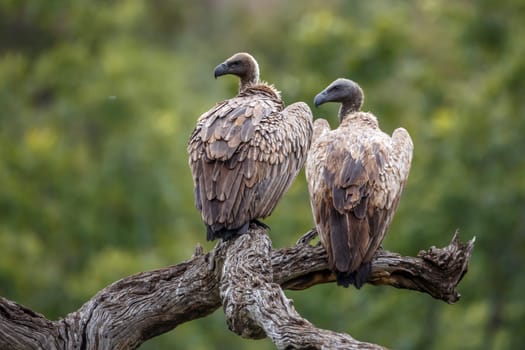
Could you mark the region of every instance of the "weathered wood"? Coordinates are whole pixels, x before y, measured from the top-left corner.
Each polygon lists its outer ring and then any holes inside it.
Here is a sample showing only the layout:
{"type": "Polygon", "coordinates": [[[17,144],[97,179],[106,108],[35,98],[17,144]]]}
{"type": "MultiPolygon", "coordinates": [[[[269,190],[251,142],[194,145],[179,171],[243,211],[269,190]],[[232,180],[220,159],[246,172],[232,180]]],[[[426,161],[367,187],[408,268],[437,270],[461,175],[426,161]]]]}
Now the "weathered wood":
{"type": "Polygon", "coordinates": [[[209,269],[209,254],[196,256],[189,260],[174,266],[134,275],[118,281],[101,290],[78,310],[57,321],[50,321],[18,304],[3,298],[0,301],[0,349],[135,349],[146,340],[175,328],[179,324],[208,315],[221,306],[218,290],[218,280],[214,271],[209,269]]]}
{"type": "MultiPolygon", "coordinates": [[[[375,285],[385,285],[427,293],[436,299],[452,304],[459,300],[460,296],[456,288],[466,272],[475,241],[475,237],[463,244],[459,239],[459,232],[456,231],[450,244],[443,248],[432,247],[428,250],[419,252],[417,257],[406,257],[381,249],[375,253],[372,265],[372,272],[367,283],[375,285]]],[[[274,279],[286,289],[299,290],[308,288],[316,284],[334,282],[336,276],[328,270],[326,263],[327,257],[324,249],[321,245],[313,246],[307,244],[313,238],[312,230],[305,235],[307,239],[300,239],[297,245],[274,252],[272,260],[274,268],[274,279]]]]}
{"type": "MultiPolygon", "coordinates": [[[[377,345],[361,343],[347,335],[316,328],[297,314],[291,301],[283,295],[281,288],[304,289],[319,283],[333,282],[335,278],[328,270],[326,254],[321,246],[310,246],[307,238],[292,247],[272,251],[270,240],[264,232],[257,228],[251,228],[249,234],[228,242],[221,242],[209,253],[203,254],[201,249],[196,249],[195,255],[189,260],[176,265],[127,277],[104,288],[78,310],[56,321],[51,321],[19,304],[0,297],[0,349],[134,349],[148,339],[171,330],[179,324],[209,315],[223,304],[230,329],[244,337],[253,338],[270,337],[278,348],[343,348],[378,349],[377,345]]],[[[442,249],[433,247],[415,257],[407,257],[381,250],[374,257],[370,283],[420,291],[452,304],[458,300],[457,285],[467,270],[475,239],[461,244],[456,233],[451,244],[442,249]]]]}
{"type": "Polygon", "coordinates": [[[265,231],[259,228],[251,228],[249,233],[226,243],[220,248],[225,250],[225,258],[220,286],[221,298],[229,327],[233,331],[239,335],[248,338],[261,338],[267,336],[272,340],[278,349],[382,349],[382,347],[372,344],[357,341],[348,335],[320,329],[301,317],[295,309],[292,301],[285,296],[280,286],[273,281],[271,254],[271,241],[265,231]]]}

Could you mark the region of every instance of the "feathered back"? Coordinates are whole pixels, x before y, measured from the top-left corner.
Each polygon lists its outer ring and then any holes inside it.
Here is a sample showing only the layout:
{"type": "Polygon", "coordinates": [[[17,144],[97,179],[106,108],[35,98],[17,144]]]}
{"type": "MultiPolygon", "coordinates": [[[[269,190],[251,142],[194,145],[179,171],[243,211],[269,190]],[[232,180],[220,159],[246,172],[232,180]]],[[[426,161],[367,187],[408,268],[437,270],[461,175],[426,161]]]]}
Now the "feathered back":
{"type": "Polygon", "coordinates": [[[277,90],[264,82],[243,87],[236,97],[219,103],[200,117],[189,141],[188,150],[190,157],[189,162],[194,182],[196,207],[201,211],[202,219],[207,226],[209,240],[229,235],[238,231],[245,231],[250,221],[269,216],[304,164],[311,141],[312,129],[312,114],[306,103],[298,102],[285,108],[277,90]]]}

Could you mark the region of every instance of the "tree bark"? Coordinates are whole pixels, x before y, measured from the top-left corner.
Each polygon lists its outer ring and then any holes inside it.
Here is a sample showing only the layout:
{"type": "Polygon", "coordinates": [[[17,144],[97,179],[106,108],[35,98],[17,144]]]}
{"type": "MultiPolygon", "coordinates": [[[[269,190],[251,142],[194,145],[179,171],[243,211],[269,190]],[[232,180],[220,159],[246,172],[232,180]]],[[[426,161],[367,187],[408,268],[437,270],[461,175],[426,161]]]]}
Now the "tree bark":
{"type": "MultiPolygon", "coordinates": [[[[321,245],[309,246],[312,232],[290,248],[272,250],[270,240],[264,229],[255,226],[250,228],[249,233],[226,242],[219,242],[211,252],[205,254],[199,248],[191,259],[176,265],[127,277],[104,288],[79,309],[56,321],[51,321],[15,302],[0,297],[0,349],[135,349],[146,340],[171,330],[181,324],[210,314],[222,305],[226,315],[228,327],[242,337],[256,339],[268,336],[279,349],[382,349],[377,345],[359,342],[348,335],[317,328],[299,315],[281,288],[305,289],[316,284],[335,281],[335,276],[328,270],[326,253],[321,245]]],[[[372,273],[367,283],[385,285],[424,292],[437,299],[454,304],[460,297],[456,287],[466,272],[475,240],[461,243],[456,232],[451,243],[445,248],[434,248],[419,252],[418,257],[405,257],[382,250],[377,251],[372,263],[372,273]]]]}

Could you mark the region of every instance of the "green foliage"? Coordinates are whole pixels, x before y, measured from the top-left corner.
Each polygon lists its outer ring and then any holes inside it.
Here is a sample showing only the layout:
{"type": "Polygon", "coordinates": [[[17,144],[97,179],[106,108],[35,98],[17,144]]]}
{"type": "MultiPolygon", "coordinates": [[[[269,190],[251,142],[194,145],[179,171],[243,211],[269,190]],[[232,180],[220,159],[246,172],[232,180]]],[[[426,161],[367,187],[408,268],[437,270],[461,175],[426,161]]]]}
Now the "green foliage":
{"type": "MultiPolygon", "coordinates": [[[[431,245],[446,245],[458,226],[465,240],[476,234],[477,244],[468,274],[460,286],[462,299],[453,307],[414,292],[367,286],[358,291],[323,284],[305,291],[287,293],[304,316],[320,327],[347,332],[359,339],[402,349],[511,349],[524,344],[525,306],[521,299],[525,284],[525,164],[522,153],[525,148],[525,83],[524,5],[518,0],[457,2],[318,1],[285,2],[239,1],[186,3],[182,1],[108,1],[70,2],[57,0],[42,2],[4,1],[0,6],[0,94],[0,294],[55,319],[68,314],[109,283],[127,275],[179,262],[190,256],[196,243],[205,241],[203,226],[193,204],[193,193],[185,145],[198,116],[216,102],[234,95],[237,83],[233,78],[212,79],[212,68],[235,51],[250,51],[260,60],[262,78],[278,86],[288,104],[299,99],[311,104],[313,96],[338,76],[357,80],[366,92],[365,109],[376,113],[385,132],[404,125],[415,142],[415,158],[407,187],[384,247],[410,256],[431,245]]],[[[187,349],[272,349],[271,341],[243,340],[228,331],[221,310],[207,318],[189,323],[142,345],[144,349],[172,348],[187,349]]],[[[268,222],[275,247],[290,245],[312,225],[305,180],[302,173],[268,222]]],[[[335,124],[337,106],[325,106],[313,112],[335,124]]]]}

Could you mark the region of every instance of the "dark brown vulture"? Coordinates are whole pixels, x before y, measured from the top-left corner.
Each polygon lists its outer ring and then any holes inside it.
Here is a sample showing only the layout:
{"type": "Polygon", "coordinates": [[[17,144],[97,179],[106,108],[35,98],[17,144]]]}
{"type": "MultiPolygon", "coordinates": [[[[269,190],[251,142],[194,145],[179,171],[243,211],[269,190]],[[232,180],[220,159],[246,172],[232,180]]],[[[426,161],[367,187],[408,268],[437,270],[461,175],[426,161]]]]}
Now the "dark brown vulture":
{"type": "Polygon", "coordinates": [[[250,223],[269,216],[304,164],[311,141],[312,131],[312,114],[307,104],[299,101],[285,108],[279,92],[272,86],[259,80],[259,71],[258,64],[252,56],[246,53],[237,53],[214,69],[215,77],[232,74],[240,78],[239,92],[237,96],[219,103],[199,118],[188,144],[189,164],[192,172],[195,189],[195,203],[207,228],[207,240],[219,238],[228,239],[234,235],[246,233],[250,223]]]}
{"type": "Polygon", "coordinates": [[[392,220],[408,176],[412,158],[413,144],[408,132],[403,128],[396,129],[391,137],[380,130],[375,115],[360,111],[364,98],[363,93],[359,85],[349,79],[337,79],[315,97],[314,104],[318,106],[327,102],[340,102],[339,120],[341,125],[332,131],[325,119],[317,119],[314,124],[314,133],[306,167],[306,173],[310,195],[310,201],[320,239],[327,252],[331,269],[336,273],[337,283],[346,287],[352,283],[359,289],[369,276],[372,257],[380,245],[392,220]]]}

